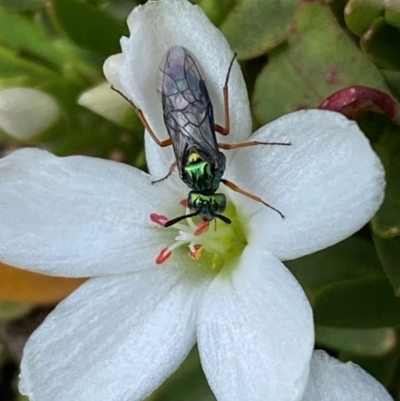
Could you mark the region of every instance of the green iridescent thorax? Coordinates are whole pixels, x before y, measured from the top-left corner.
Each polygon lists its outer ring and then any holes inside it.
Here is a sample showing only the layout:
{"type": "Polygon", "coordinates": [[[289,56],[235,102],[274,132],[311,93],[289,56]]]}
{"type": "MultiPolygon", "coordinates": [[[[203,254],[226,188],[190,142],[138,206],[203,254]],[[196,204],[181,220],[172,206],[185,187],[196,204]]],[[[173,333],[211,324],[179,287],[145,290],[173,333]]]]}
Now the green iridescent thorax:
{"type": "Polygon", "coordinates": [[[211,195],[218,189],[223,172],[224,171],[214,171],[213,166],[196,152],[192,152],[187,159],[184,168],[185,175],[182,178],[185,183],[193,190],[204,194],[211,195]]]}
{"type": "Polygon", "coordinates": [[[226,198],[224,194],[218,194],[206,195],[195,191],[191,191],[188,196],[188,207],[193,210],[197,210],[201,212],[199,214],[203,221],[211,221],[216,215],[224,212],[226,208],[226,198]]]}

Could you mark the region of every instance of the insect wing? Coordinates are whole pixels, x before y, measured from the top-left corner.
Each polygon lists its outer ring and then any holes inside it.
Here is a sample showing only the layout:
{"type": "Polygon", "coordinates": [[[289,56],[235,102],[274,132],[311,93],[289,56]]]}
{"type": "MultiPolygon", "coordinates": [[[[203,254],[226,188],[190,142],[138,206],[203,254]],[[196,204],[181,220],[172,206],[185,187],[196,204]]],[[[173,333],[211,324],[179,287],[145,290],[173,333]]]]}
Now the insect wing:
{"type": "Polygon", "coordinates": [[[175,155],[180,173],[184,169],[183,158],[188,149],[196,149],[201,151],[203,157],[210,163],[214,165],[218,164],[220,157],[214,129],[213,109],[205,83],[199,72],[193,56],[185,47],[173,46],[168,51],[160,67],[159,80],[159,91],[161,95],[164,114],[165,125],[172,140],[175,155]]]}

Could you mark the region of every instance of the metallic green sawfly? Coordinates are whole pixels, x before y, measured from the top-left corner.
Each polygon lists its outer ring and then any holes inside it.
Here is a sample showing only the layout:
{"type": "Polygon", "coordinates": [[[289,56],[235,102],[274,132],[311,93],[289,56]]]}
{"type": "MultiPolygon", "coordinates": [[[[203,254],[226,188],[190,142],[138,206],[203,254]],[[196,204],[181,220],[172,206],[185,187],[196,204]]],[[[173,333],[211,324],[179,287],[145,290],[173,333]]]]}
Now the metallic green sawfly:
{"type": "Polygon", "coordinates": [[[171,164],[168,175],[152,183],[161,181],[169,177],[177,166],[181,180],[191,189],[187,199],[187,205],[193,212],[167,221],[164,226],[168,227],[188,217],[199,216],[205,223],[217,218],[230,225],[231,220],[222,214],[226,208],[226,198],[224,194],[216,193],[221,182],[231,189],[265,205],[275,211],[284,219],[283,214],[277,209],[265,202],[259,197],[243,190],[235,184],[223,178],[225,167],[225,156],[219,149],[231,149],[259,145],[290,145],[290,143],[266,142],[252,141],[234,144],[217,143],[215,131],[225,136],[229,134],[230,127],[228,93],[228,83],[235,56],[229,66],[223,91],[225,114],[225,127],[214,123],[213,108],[205,82],[200,73],[192,53],[183,46],[171,46],[167,52],[159,68],[159,85],[157,89],[161,96],[165,126],[170,137],[162,141],[156,136],[147,122],[142,111],[137,109],[138,114],[147,130],[157,144],[163,148],[172,145],[176,160],[171,164]]]}

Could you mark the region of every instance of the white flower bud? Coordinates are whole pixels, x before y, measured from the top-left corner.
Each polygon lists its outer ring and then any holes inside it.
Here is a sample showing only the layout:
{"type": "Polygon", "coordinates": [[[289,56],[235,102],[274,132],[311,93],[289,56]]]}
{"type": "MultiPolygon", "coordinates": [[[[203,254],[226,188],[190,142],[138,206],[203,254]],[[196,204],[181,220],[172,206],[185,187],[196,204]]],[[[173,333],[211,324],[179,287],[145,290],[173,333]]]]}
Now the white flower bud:
{"type": "Polygon", "coordinates": [[[51,95],[36,89],[28,88],[17,87],[0,90],[0,129],[4,130],[9,135],[19,139],[28,139],[37,135],[53,125],[58,119],[60,115],[59,107],[56,101],[51,95]]]}
{"type": "Polygon", "coordinates": [[[113,90],[108,82],[104,82],[86,91],[79,97],[78,104],[85,107],[99,115],[124,127],[131,128],[136,118],[135,108],[119,94],[113,90]]]}

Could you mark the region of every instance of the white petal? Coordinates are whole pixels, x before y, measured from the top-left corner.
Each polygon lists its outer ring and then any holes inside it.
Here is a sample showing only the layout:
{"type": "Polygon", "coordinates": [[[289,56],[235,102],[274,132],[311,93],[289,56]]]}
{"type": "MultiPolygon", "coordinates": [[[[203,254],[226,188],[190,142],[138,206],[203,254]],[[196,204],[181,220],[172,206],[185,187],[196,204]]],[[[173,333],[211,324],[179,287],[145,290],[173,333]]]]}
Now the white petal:
{"type": "Polygon", "coordinates": [[[133,401],[143,399],[178,367],[195,343],[195,323],[198,299],[205,283],[200,280],[196,287],[180,277],[177,271],[173,272],[169,263],[168,267],[151,269],[129,275],[95,278],[88,281],[57,307],[54,311],[31,337],[26,346],[21,366],[21,391],[30,397],[30,401],[96,401],[100,400],[115,401],[133,401]]]}
{"type": "MultiPolygon", "coordinates": [[[[168,138],[163,118],[162,106],[156,90],[157,76],[160,64],[169,47],[173,45],[180,45],[189,49],[197,59],[208,89],[214,109],[215,122],[224,126],[224,113],[223,94],[222,90],[233,54],[225,38],[211,23],[200,8],[191,4],[186,0],[165,0],[163,1],[149,1],[143,6],[135,8],[128,19],[130,38],[122,38],[121,43],[123,54],[123,59],[116,62],[113,58],[112,68],[107,66],[105,70],[107,77],[118,89],[120,86],[125,95],[139,108],[143,110],[145,116],[153,131],[161,139],[168,138]],[[119,66],[119,75],[114,72],[119,66]]],[[[235,60],[229,79],[229,102],[231,134],[223,140],[226,142],[244,140],[249,137],[251,130],[251,119],[247,91],[239,65],[235,60]]],[[[148,156],[148,164],[152,174],[153,159],[148,156]]],[[[160,154],[166,150],[158,149],[160,154]]]]}
{"type": "Polygon", "coordinates": [[[120,76],[119,71],[124,61],[124,57],[121,52],[120,54],[113,55],[107,58],[103,66],[103,72],[106,78],[109,82],[116,90],[121,91],[122,87],[120,80],[120,76]]]}
{"type": "Polygon", "coordinates": [[[5,89],[0,91],[0,128],[10,135],[18,139],[28,139],[41,133],[53,125],[59,119],[60,115],[59,107],[55,99],[50,95],[37,89],[16,87],[5,89]]]}
{"type": "Polygon", "coordinates": [[[263,127],[254,134],[251,139],[265,141],[291,142],[292,146],[256,146],[239,150],[227,168],[225,177],[235,182],[244,189],[253,193],[278,209],[286,216],[284,220],[274,211],[239,194],[231,193],[237,208],[248,229],[248,243],[261,243],[267,249],[280,259],[291,259],[322,249],[343,239],[355,232],[371,219],[383,200],[384,192],[384,172],[380,161],[374,152],[365,136],[354,122],[337,113],[315,110],[308,110],[289,114],[263,127]]]}
{"type": "MultiPolygon", "coordinates": [[[[168,172],[171,165],[175,160],[175,157],[173,151],[172,146],[164,148],[160,148],[154,141],[146,131],[145,134],[145,145],[146,159],[148,167],[149,172],[154,180],[160,179],[165,176],[168,172]]],[[[177,169],[175,169],[174,174],[177,174],[177,169]]]]}
{"type": "Polygon", "coordinates": [[[357,365],[350,362],[343,363],[329,356],[326,352],[320,350],[314,352],[311,364],[309,381],[302,401],[394,401],[384,387],[375,379],[357,365]]]}
{"type": "Polygon", "coordinates": [[[148,175],[127,165],[105,160],[78,156],[58,158],[45,151],[36,149],[22,149],[0,160],[0,257],[2,262],[32,270],[49,274],[69,276],[87,276],[128,272],[153,266],[158,253],[163,246],[163,232],[149,219],[152,212],[160,212],[160,206],[165,204],[164,182],[152,187],[148,175]]]}
{"type": "Polygon", "coordinates": [[[239,267],[231,273],[223,271],[210,285],[201,304],[198,319],[198,344],[203,367],[210,385],[218,401],[268,400],[281,401],[293,401],[301,399],[307,381],[309,366],[314,340],[312,314],[310,306],[300,286],[288,270],[273,256],[267,252],[248,246],[242,254],[239,267]]]}

